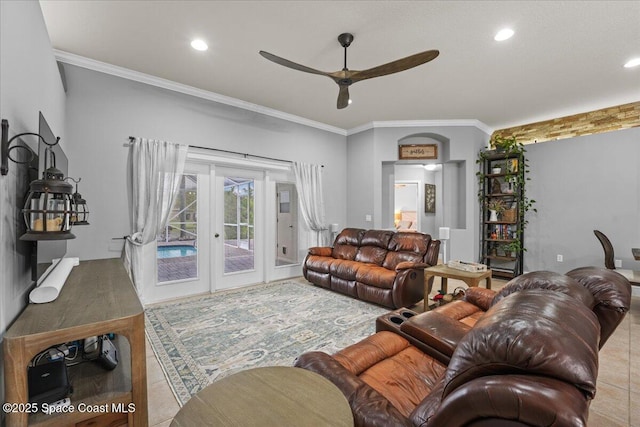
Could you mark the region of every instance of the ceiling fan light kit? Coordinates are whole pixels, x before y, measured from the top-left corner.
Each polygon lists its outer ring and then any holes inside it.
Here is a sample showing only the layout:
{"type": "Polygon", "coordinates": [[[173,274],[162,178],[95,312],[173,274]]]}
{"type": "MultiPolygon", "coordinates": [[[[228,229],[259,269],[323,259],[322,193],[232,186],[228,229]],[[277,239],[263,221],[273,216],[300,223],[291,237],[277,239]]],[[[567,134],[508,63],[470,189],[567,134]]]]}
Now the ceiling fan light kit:
{"type": "Polygon", "coordinates": [[[346,108],[351,102],[349,95],[349,86],[359,81],[391,74],[406,70],[421,65],[434,59],[439,55],[439,50],[429,50],[400,59],[365,70],[349,70],[347,66],[347,49],[355,39],[352,33],[343,33],[338,36],[338,40],[340,44],[344,49],[344,65],[343,69],[335,72],[326,72],[314,69],[285,59],[264,51],[259,52],[264,58],[283,66],[293,69],[313,74],[322,75],[331,78],[339,87],[339,92],[337,102],[337,108],[340,109],[346,108]]]}

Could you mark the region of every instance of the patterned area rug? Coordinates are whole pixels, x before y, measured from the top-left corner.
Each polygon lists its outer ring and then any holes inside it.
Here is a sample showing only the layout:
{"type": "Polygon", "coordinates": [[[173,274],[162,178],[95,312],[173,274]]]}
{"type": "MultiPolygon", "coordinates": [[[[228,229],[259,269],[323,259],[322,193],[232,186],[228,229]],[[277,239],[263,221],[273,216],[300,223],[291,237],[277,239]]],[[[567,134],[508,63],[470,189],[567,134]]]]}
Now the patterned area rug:
{"type": "Polygon", "coordinates": [[[265,366],[292,366],[296,357],[307,351],[318,350],[331,354],[375,332],[375,318],[390,310],[304,283],[291,281],[255,286],[151,306],[146,309],[146,331],[154,351],[180,404],[184,405],[190,397],[212,382],[241,370],[265,366]]]}

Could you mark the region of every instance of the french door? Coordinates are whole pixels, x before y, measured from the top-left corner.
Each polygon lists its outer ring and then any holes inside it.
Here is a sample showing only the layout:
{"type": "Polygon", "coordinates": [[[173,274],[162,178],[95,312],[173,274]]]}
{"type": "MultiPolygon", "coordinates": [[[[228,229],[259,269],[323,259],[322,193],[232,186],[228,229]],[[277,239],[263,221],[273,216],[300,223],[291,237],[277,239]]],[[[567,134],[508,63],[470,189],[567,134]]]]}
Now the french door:
{"type": "Polygon", "coordinates": [[[212,291],[263,282],[265,278],[264,267],[264,225],[265,221],[264,172],[223,167],[215,167],[215,181],[213,195],[213,250],[214,279],[212,285],[212,291]]]}
{"type": "Polygon", "coordinates": [[[157,240],[145,263],[145,270],[157,279],[144,292],[144,300],[150,303],[169,299],[299,276],[301,272],[298,227],[298,197],[289,172],[238,168],[196,160],[192,163],[188,163],[180,186],[180,191],[167,227],[158,234],[157,240]]]}
{"type": "Polygon", "coordinates": [[[155,286],[145,286],[143,293],[144,300],[150,303],[190,295],[205,293],[210,290],[211,265],[209,208],[208,203],[210,190],[210,168],[206,165],[195,163],[187,163],[179,187],[179,191],[167,224],[158,234],[154,245],[150,245],[145,256],[145,277],[156,276],[155,286]]]}

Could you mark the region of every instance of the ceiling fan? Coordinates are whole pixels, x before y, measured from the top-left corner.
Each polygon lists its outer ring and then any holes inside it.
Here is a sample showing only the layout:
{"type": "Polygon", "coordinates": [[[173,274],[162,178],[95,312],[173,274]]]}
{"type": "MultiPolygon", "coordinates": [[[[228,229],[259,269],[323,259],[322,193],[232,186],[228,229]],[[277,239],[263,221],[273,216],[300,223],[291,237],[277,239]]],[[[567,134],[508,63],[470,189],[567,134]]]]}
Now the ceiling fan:
{"type": "Polygon", "coordinates": [[[342,109],[347,107],[350,101],[349,94],[349,86],[359,81],[363,80],[395,73],[412,68],[430,61],[436,58],[439,54],[439,50],[430,50],[416,54],[362,71],[347,69],[347,49],[354,40],[354,36],[349,33],[343,33],[338,36],[338,41],[344,49],[344,69],[334,72],[326,72],[318,70],[302,65],[293,62],[264,51],[259,52],[263,57],[271,61],[289,68],[313,74],[323,75],[329,77],[337,83],[339,87],[339,93],[337,101],[337,108],[342,109]]]}

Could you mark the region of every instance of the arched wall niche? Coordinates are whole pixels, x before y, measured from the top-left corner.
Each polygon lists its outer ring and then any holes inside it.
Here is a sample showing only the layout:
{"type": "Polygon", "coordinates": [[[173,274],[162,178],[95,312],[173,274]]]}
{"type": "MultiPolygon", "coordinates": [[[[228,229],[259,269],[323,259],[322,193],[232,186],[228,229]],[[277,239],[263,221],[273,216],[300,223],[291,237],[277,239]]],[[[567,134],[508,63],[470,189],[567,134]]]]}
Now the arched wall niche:
{"type": "Polygon", "coordinates": [[[383,189],[383,194],[389,195],[382,200],[388,206],[383,206],[384,217],[389,228],[396,228],[399,215],[403,216],[400,203],[395,196],[395,185],[399,184],[416,183],[418,187],[417,199],[419,231],[425,232],[437,238],[439,234],[439,227],[447,227],[455,229],[466,229],[466,160],[450,159],[450,139],[440,134],[429,132],[422,132],[405,136],[397,140],[397,146],[406,145],[437,144],[437,159],[400,160],[390,163],[383,164],[383,174],[394,174],[387,179],[382,179],[388,188],[383,189]],[[425,199],[428,186],[435,186],[435,210],[427,208],[425,199]]]}

